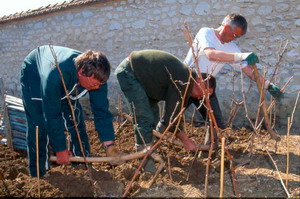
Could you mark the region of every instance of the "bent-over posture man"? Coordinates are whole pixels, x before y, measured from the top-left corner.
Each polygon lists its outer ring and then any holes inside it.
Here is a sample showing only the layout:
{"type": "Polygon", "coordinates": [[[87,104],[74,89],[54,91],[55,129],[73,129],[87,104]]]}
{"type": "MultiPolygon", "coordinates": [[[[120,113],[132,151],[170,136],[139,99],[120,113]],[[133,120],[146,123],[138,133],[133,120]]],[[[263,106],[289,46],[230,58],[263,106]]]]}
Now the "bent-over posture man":
{"type": "MultiPolygon", "coordinates": [[[[60,75],[56,66],[53,55],[49,46],[40,46],[27,55],[22,65],[21,74],[21,83],[24,105],[27,121],[27,143],[29,164],[29,168],[31,176],[37,176],[36,159],[36,142],[35,127],[39,126],[39,156],[40,176],[44,176],[48,167],[48,150],[47,146],[49,141],[57,157],[57,163],[62,164],[70,164],[69,157],[72,155],[82,156],[74,124],[71,115],[71,110],[68,104],[60,75]],[[64,130],[70,131],[70,152],[67,148],[64,130]]],[[[107,156],[119,156],[120,153],[114,145],[114,131],[112,123],[112,115],[108,108],[109,106],[107,96],[107,81],[109,77],[111,69],[110,64],[105,55],[99,52],[89,50],[83,53],[79,51],[65,47],[53,46],[57,59],[60,68],[75,112],[75,115],[85,155],[89,157],[90,149],[81,106],[78,99],[88,92],[92,111],[93,112],[95,125],[100,139],[104,144],[106,150],[107,156]]]]}
{"type": "MultiPolygon", "coordinates": [[[[224,19],[220,27],[214,29],[205,27],[200,29],[193,42],[194,52],[198,57],[198,65],[200,68],[201,73],[207,73],[215,77],[225,64],[230,64],[234,68],[238,70],[240,69],[243,60],[246,64],[242,64],[242,70],[251,80],[255,80],[253,72],[252,66],[259,62],[259,60],[256,54],[252,52],[246,53],[242,53],[234,41],[247,33],[247,21],[243,16],[236,14],[229,14],[224,19]]],[[[225,128],[224,120],[221,111],[216,94],[214,93],[210,98],[211,105],[218,125],[221,128],[225,128]]],[[[268,81],[265,82],[265,87],[270,93],[274,97],[280,98],[284,96],[280,91],[280,89],[268,81]]],[[[189,67],[196,67],[195,61],[193,55],[192,49],[191,47],[184,61],[189,67]]],[[[205,120],[207,114],[207,110],[203,105],[199,110],[205,120]]],[[[197,107],[199,104],[199,100],[191,98],[189,103],[194,103],[197,107]]],[[[259,76],[262,83],[263,83],[263,77],[259,76]]]]}
{"type": "MultiPolygon", "coordinates": [[[[180,111],[181,105],[183,101],[184,94],[187,84],[189,87],[183,104],[186,105],[190,96],[199,99],[203,97],[203,89],[199,85],[199,78],[194,70],[191,74],[189,68],[173,55],[164,51],[154,50],[144,50],[140,51],[134,51],[124,60],[120,64],[115,71],[121,88],[131,107],[131,111],[134,115],[136,122],[134,123],[136,143],[138,150],[150,145],[153,143],[153,136],[152,132],[156,127],[159,121],[158,101],[165,100],[164,121],[160,124],[160,129],[164,129],[161,126],[167,127],[171,121],[172,117],[174,119],[180,111]],[[189,80],[190,73],[197,82],[197,84],[189,80]]],[[[196,143],[188,137],[183,130],[182,125],[180,125],[176,137],[180,139],[184,145],[184,148],[189,151],[195,151],[197,147],[196,143]]],[[[144,170],[153,172],[153,160],[150,158],[144,166],[144,170]]],[[[214,80],[210,78],[209,93],[213,92],[212,83],[214,80]]],[[[169,130],[174,132],[176,124],[169,130]]]]}

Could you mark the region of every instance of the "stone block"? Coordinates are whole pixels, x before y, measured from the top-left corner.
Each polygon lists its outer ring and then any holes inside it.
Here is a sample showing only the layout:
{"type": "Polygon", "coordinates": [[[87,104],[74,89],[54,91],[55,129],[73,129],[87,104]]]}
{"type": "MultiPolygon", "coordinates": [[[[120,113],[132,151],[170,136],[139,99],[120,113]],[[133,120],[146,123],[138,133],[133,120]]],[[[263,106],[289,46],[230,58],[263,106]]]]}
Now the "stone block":
{"type": "Polygon", "coordinates": [[[79,26],[83,25],[83,20],[81,19],[77,19],[72,21],[72,26],[79,26]]]}
{"type": "Polygon", "coordinates": [[[125,9],[122,7],[117,7],[117,9],[115,10],[119,11],[123,11],[125,9]]]}
{"type": "Polygon", "coordinates": [[[295,21],[295,24],[298,28],[300,25],[300,19],[298,19],[295,21]]]}
{"type": "Polygon", "coordinates": [[[123,25],[116,21],[111,21],[113,22],[110,22],[109,30],[119,30],[123,28],[123,25]]]}
{"type": "Polygon", "coordinates": [[[168,19],[164,19],[161,23],[161,25],[166,26],[168,26],[172,24],[170,19],[166,18],[168,19]]]}
{"type": "Polygon", "coordinates": [[[237,6],[232,6],[231,11],[231,13],[241,13],[241,8],[237,6]]]}
{"type": "Polygon", "coordinates": [[[242,14],[246,17],[249,17],[255,14],[255,9],[251,8],[248,8],[244,9],[242,14]]]}
{"type": "Polygon", "coordinates": [[[199,3],[198,3],[195,10],[196,14],[201,16],[205,15],[210,14],[210,9],[211,9],[209,4],[206,2],[201,2],[199,3]]]}
{"type": "Polygon", "coordinates": [[[165,0],[164,3],[167,4],[175,4],[176,2],[176,0],[165,0]]]}
{"type": "Polygon", "coordinates": [[[275,8],[276,8],[276,11],[281,12],[285,12],[289,11],[290,7],[288,4],[284,3],[279,3],[281,4],[277,4],[275,8]]]}
{"type": "Polygon", "coordinates": [[[44,23],[43,22],[39,22],[34,25],[34,29],[40,29],[44,27],[44,23]]]}
{"type": "Polygon", "coordinates": [[[271,14],[273,10],[272,6],[268,5],[263,5],[259,7],[257,11],[259,15],[263,15],[262,16],[266,15],[270,15],[271,14]]]}
{"type": "Polygon", "coordinates": [[[88,10],[84,10],[82,13],[83,17],[85,18],[89,18],[93,16],[94,14],[94,13],[88,10]]]}
{"type": "Polygon", "coordinates": [[[251,21],[254,26],[259,25],[263,23],[260,16],[254,16],[251,20],[251,21]]]}
{"type": "Polygon", "coordinates": [[[184,15],[188,15],[187,16],[191,14],[192,10],[192,6],[190,5],[185,5],[180,9],[180,13],[184,15]]]}
{"type": "MultiPolygon", "coordinates": [[[[176,16],[176,12],[174,11],[170,11],[170,13],[169,11],[167,15],[170,17],[172,17],[176,16]]],[[[172,18],[172,19],[173,19],[174,18],[172,18]]]]}
{"type": "Polygon", "coordinates": [[[142,19],[143,20],[139,20],[133,23],[132,24],[132,28],[135,29],[143,29],[144,28],[146,24],[146,20],[142,19]]]}

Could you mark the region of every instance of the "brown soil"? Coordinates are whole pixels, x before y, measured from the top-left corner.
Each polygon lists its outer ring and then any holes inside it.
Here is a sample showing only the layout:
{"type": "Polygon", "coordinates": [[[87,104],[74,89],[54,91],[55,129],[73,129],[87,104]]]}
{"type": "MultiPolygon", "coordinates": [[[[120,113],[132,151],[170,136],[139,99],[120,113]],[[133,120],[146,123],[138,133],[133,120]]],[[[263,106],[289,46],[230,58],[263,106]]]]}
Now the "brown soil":
{"type": "MultiPolygon", "coordinates": [[[[60,166],[53,164],[47,175],[38,182],[37,178],[33,178],[28,175],[26,152],[22,151],[13,151],[0,143],[0,197],[39,197],[38,189],[40,185],[40,197],[121,197],[139,165],[139,160],[129,161],[119,166],[113,167],[106,163],[94,163],[91,168],[92,184],[84,165],[72,166],[60,166]]],[[[281,141],[275,144],[264,131],[262,135],[253,137],[253,147],[250,146],[252,132],[243,128],[238,130],[230,130],[226,131],[228,148],[235,159],[237,189],[241,197],[287,197],[279,179],[279,175],[265,149],[269,151],[280,171],[285,184],[286,158],[286,136],[281,136],[281,141]]],[[[207,154],[203,153],[201,159],[197,158],[191,168],[195,154],[186,152],[183,148],[164,142],[156,149],[163,157],[166,163],[165,167],[152,186],[148,187],[153,175],[147,172],[139,174],[129,193],[128,197],[204,197],[204,188],[207,154]]],[[[293,197],[300,197],[300,135],[292,135],[290,139],[290,161],[288,190],[293,197]]],[[[207,197],[219,197],[220,182],[220,159],[218,151],[212,161],[210,169],[208,190],[207,197]]],[[[128,125],[117,131],[117,145],[124,153],[134,153],[134,138],[132,126],[128,125]]],[[[86,122],[90,140],[92,156],[105,156],[104,150],[100,143],[92,122],[86,122]]],[[[228,158],[225,163],[224,197],[235,197],[231,179],[228,158]]],[[[190,136],[199,143],[203,143],[204,135],[204,127],[197,128],[187,125],[187,131],[190,136]]],[[[115,130],[121,124],[115,123],[115,130]]]]}

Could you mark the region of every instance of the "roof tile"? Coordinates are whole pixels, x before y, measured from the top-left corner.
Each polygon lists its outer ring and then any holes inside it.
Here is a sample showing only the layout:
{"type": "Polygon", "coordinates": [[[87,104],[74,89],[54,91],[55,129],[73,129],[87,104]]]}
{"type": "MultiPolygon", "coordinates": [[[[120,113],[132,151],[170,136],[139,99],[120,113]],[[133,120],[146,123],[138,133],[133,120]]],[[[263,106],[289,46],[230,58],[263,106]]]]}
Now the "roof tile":
{"type": "Polygon", "coordinates": [[[96,2],[100,2],[104,0],[72,0],[70,1],[65,1],[61,3],[52,4],[46,5],[48,6],[43,6],[39,8],[31,10],[31,9],[13,14],[11,14],[7,16],[0,17],[0,24],[2,24],[11,21],[17,20],[34,16],[36,16],[53,12],[58,11],[69,8],[78,6],[92,3],[96,2]]]}

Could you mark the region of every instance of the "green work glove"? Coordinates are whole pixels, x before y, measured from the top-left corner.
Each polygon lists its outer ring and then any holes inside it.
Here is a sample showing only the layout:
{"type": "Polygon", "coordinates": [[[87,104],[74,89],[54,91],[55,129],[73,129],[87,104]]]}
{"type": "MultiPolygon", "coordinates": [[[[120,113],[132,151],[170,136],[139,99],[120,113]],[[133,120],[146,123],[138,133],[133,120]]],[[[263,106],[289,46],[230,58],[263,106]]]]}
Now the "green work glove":
{"type": "Polygon", "coordinates": [[[284,98],[284,94],[282,93],[278,87],[273,84],[270,84],[267,90],[268,90],[268,91],[275,99],[280,101],[280,100],[284,98]]]}
{"type": "Polygon", "coordinates": [[[259,62],[258,56],[254,53],[250,53],[244,60],[241,61],[247,61],[248,65],[255,65],[256,63],[260,63],[259,62]]]}
{"type": "Polygon", "coordinates": [[[259,59],[257,55],[255,53],[251,52],[249,53],[235,53],[234,56],[234,61],[245,61],[249,64],[247,65],[256,65],[254,64],[259,63],[259,59]]]}

